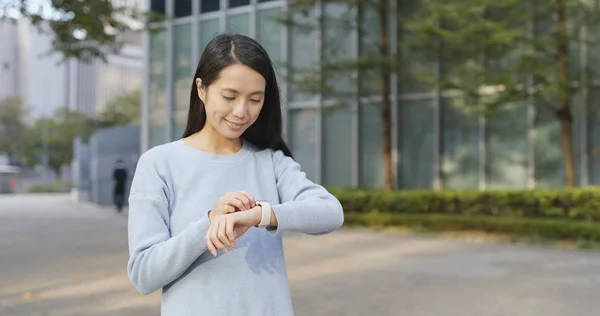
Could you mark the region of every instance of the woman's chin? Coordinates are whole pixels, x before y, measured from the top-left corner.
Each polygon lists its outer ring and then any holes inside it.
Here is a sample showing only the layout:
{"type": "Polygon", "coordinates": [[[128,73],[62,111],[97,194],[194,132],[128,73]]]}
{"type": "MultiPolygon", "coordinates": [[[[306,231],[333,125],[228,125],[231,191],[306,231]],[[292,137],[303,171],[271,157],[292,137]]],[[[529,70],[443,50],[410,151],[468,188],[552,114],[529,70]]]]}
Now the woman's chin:
{"type": "Polygon", "coordinates": [[[220,134],[224,137],[228,139],[236,139],[240,138],[245,130],[246,129],[240,130],[236,130],[234,131],[228,128],[225,128],[220,131],[220,134]]]}

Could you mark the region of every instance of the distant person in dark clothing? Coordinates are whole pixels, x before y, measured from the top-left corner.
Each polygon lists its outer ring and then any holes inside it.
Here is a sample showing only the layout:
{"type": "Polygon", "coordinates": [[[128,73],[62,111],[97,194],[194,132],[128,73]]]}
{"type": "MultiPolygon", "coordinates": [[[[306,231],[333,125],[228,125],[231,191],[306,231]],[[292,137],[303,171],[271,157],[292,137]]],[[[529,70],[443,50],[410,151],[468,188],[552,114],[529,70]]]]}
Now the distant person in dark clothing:
{"type": "Polygon", "coordinates": [[[127,169],[125,167],[124,163],[122,159],[118,159],[115,166],[113,174],[114,184],[114,203],[118,212],[120,213],[125,203],[125,187],[128,175],[127,169]]]}

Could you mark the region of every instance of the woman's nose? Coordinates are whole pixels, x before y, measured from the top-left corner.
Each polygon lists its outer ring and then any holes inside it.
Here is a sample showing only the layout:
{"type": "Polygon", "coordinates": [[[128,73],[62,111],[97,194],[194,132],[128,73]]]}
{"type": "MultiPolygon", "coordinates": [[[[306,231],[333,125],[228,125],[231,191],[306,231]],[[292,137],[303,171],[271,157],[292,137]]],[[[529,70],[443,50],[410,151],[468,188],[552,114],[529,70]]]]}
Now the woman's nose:
{"type": "Polygon", "coordinates": [[[237,102],[234,106],[232,113],[235,116],[240,118],[244,118],[246,116],[247,110],[247,102],[244,100],[240,100],[240,102],[237,102]]]}

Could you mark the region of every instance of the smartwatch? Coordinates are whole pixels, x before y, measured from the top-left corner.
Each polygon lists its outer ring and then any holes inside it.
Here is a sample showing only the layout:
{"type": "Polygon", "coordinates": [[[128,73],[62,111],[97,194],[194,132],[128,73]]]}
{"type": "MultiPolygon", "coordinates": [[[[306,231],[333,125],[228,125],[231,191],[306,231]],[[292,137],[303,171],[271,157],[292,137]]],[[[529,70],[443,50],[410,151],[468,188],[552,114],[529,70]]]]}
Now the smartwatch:
{"type": "Polygon", "coordinates": [[[256,204],[261,206],[262,212],[261,220],[259,224],[255,227],[264,228],[270,226],[271,218],[271,214],[272,210],[271,209],[271,205],[266,201],[256,201],[256,204]]]}

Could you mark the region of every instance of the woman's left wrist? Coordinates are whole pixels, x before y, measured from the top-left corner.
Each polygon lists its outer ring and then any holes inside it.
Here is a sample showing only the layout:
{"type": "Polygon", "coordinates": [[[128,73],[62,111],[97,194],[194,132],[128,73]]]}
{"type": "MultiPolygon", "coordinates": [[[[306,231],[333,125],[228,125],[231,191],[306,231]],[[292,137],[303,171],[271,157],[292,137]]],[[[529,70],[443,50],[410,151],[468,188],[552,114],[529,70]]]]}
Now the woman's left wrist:
{"type": "Polygon", "coordinates": [[[252,212],[254,216],[253,215],[254,221],[254,225],[252,226],[258,226],[260,223],[262,219],[262,206],[258,205],[254,206],[251,211],[252,212]]]}

